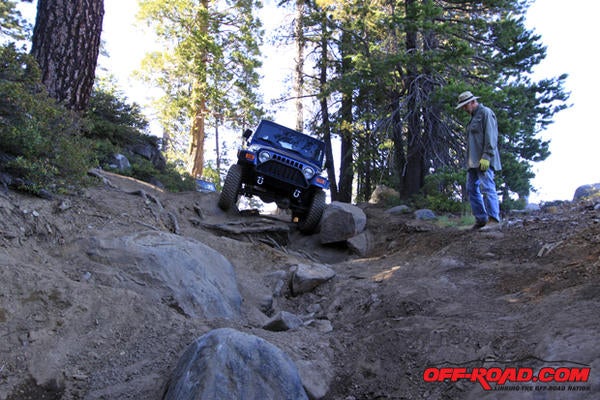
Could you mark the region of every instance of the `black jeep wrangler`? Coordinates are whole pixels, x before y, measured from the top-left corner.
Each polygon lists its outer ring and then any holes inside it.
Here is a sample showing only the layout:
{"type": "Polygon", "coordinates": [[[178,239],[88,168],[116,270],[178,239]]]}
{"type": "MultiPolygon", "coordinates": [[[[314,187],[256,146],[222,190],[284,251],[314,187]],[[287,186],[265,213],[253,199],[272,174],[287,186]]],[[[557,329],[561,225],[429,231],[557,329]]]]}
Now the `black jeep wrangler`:
{"type": "Polygon", "coordinates": [[[236,206],[239,195],[257,196],[266,203],[276,202],[278,208],[291,209],[293,220],[298,222],[298,229],[304,233],[311,233],[317,227],[326,205],[326,195],[324,191],[329,188],[329,181],[321,175],[324,160],[325,148],[324,142],[299,132],[267,120],[262,120],[255,132],[246,129],[243,136],[244,142],[242,147],[238,152],[238,162],[231,166],[225,180],[218,204],[222,210],[227,211],[236,206]]]}

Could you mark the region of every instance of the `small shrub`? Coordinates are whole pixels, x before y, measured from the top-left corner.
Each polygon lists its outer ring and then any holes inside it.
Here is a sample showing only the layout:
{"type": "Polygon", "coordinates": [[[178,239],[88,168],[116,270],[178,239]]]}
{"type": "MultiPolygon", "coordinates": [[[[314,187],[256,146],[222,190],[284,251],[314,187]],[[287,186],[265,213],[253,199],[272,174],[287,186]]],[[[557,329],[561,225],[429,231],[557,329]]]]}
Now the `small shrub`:
{"type": "Polygon", "coordinates": [[[15,157],[13,161],[0,165],[0,169],[7,171],[26,182],[26,190],[36,193],[42,188],[58,187],[82,182],[94,159],[89,143],[80,136],[81,119],[60,105],[53,99],[48,96],[39,80],[39,70],[35,61],[32,57],[16,50],[12,44],[0,48],[0,151],[15,157]]]}
{"type": "MultiPolygon", "coordinates": [[[[126,147],[143,144],[158,148],[159,138],[145,134],[148,124],[137,105],[131,105],[114,90],[96,89],[92,96],[89,109],[83,118],[69,111],[48,96],[40,80],[39,68],[31,56],[15,49],[14,45],[0,46],[0,152],[8,155],[2,159],[11,160],[0,163],[0,171],[8,172],[17,178],[21,189],[38,194],[42,189],[60,191],[64,188],[86,184],[87,171],[93,166],[104,165],[117,153],[127,154],[126,147]]],[[[143,157],[135,156],[130,159],[133,168],[127,173],[136,178],[149,182],[158,180],[170,191],[195,190],[195,180],[188,175],[179,173],[174,165],[155,165],[143,157]]]]}
{"type": "Polygon", "coordinates": [[[452,170],[448,169],[446,170],[441,170],[425,177],[425,183],[420,194],[413,196],[411,200],[415,208],[427,208],[442,213],[462,214],[465,209],[462,193],[465,183],[465,176],[464,171],[452,170]]]}

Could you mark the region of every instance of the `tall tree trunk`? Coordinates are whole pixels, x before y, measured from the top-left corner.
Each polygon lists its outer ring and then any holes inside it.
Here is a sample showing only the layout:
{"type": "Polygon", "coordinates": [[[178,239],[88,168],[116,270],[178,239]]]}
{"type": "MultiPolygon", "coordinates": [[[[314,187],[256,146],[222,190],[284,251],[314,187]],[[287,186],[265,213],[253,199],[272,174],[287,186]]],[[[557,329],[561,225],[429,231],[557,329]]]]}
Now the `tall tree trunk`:
{"type": "MultiPolygon", "coordinates": [[[[423,129],[421,117],[421,109],[420,92],[417,67],[413,63],[409,63],[405,80],[405,87],[407,91],[407,107],[408,111],[407,120],[407,153],[406,168],[403,177],[402,188],[401,193],[403,197],[409,197],[412,195],[417,194],[423,185],[425,173],[424,168],[424,160],[422,134],[423,129]]],[[[410,54],[417,54],[418,50],[417,35],[416,27],[409,27],[406,33],[406,51],[410,54]]],[[[411,21],[416,21],[415,9],[417,0],[406,0],[406,11],[407,19],[411,21]]]]}
{"type": "Polygon", "coordinates": [[[422,125],[419,112],[418,111],[419,106],[413,95],[408,101],[408,106],[417,108],[417,110],[411,111],[408,120],[407,149],[407,156],[406,169],[403,178],[403,184],[401,193],[403,197],[409,197],[419,192],[424,183],[424,175],[425,177],[422,136],[422,125]]]}
{"type": "Polygon", "coordinates": [[[205,126],[205,111],[206,103],[204,99],[201,99],[196,109],[194,118],[192,123],[191,136],[189,155],[190,159],[190,174],[194,177],[200,178],[203,174],[204,156],[205,126]]]}
{"type": "Polygon", "coordinates": [[[394,142],[391,174],[394,178],[393,183],[394,188],[400,192],[402,189],[402,179],[406,166],[406,159],[404,135],[404,125],[401,114],[400,101],[401,97],[400,93],[396,92],[392,95],[393,100],[392,121],[393,125],[392,132],[393,143],[394,142]]]}
{"type": "Polygon", "coordinates": [[[294,84],[294,89],[296,97],[296,130],[302,132],[304,123],[303,112],[303,99],[304,79],[304,75],[303,71],[304,67],[304,53],[305,41],[303,29],[304,28],[303,23],[305,4],[304,0],[296,0],[296,14],[294,30],[295,30],[296,46],[296,58],[294,84]]]}
{"type": "Polygon", "coordinates": [[[92,92],[99,50],[104,12],[103,0],[38,0],[36,20],[32,40],[32,46],[31,53],[39,63],[42,73],[42,81],[48,90],[49,94],[70,109],[77,111],[86,110],[92,92]]]}
{"type": "Polygon", "coordinates": [[[320,73],[319,78],[320,91],[321,95],[319,100],[322,120],[323,137],[326,147],[325,151],[327,175],[330,185],[330,192],[331,198],[334,202],[339,199],[333,154],[331,136],[331,125],[327,98],[325,89],[328,81],[328,76],[327,71],[329,62],[328,53],[328,37],[327,16],[324,12],[321,27],[321,40],[320,44],[321,48],[320,73]]]}
{"type": "MultiPolygon", "coordinates": [[[[430,63],[424,63],[424,75],[429,77],[422,86],[425,102],[422,107],[425,138],[424,158],[425,162],[424,168],[425,174],[429,173],[430,168],[438,169],[439,167],[450,165],[453,159],[448,149],[447,139],[449,136],[446,132],[442,123],[444,110],[441,104],[433,101],[434,97],[433,94],[437,87],[441,86],[441,79],[430,63]]],[[[437,53],[440,46],[440,42],[436,32],[432,28],[423,32],[423,51],[428,54],[437,53]]],[[[434,17],[430,17],[427,22],[429,26],[434,26],[435,22],[434,17]]],[[[433,6],[433,0],[423,0],[427,7],[433,6]]]]}
{"type": "MultiPolygon", "coordinates": [[[[341,130],[341,152],[340,175],[340,179],[338,197],[338,201],[350,203],[352,200],[353,168],[353,149],[352,132],[346,128],[341,130]]],[[[351,100],[348,100],[348,95],[344,95],[345,99],[341,100],[347,104],[342,106],[343,109],[351,109],[351,100]]]]}
{"type": "Polygon", "coordinates": [[[216,158],[216,162],[217,178],[220,182],[221,170],[221,164],[220,143],[220,139],[219,128],[221,121],[221,115],[217,115],[215,119],[215,138],[216,158]]]}
{"type": "MultiPolygon", "coordinates": [[[[342,126],[340,130],[341,138],[341,155],[339,193],[339,201],[350,203],[352,200],[352,189],[354,173],[353,170],[353,136],[351,128],[353,122],[352,107],[352,91],[345,88],[342,94],[341,105],[341,111],[342,126]]],[[[342,34],[342,76],[351,72],[352,62],[345,54],[351,46],[351,37],[345,30],[342,34]]]]}
{"type": "MultiPolygon", "coordinates": [[[[205,119],[207,114],[206,103],[207,103],[205,90],[207,82],[205,73],[198,77],[193,90],[193,103],[194,111],[191,132],[191,137],[189,149],[189,166],[190,174],[194,177],[200,178],[203,174],[204,158],[204,145],[206,133],[205,128],[205,119]]],[[[197,11],[197,15],[202,36],[208,35],[208,12],[197,11]]],[[[205,64],[205,66],[199,69],[203,71],[207,71],[206,64],[208,63],[208,49],[203,49],[197,58],[196,62],[205,64]]],[[[201,0],[201,6],[208,11],[209,4],[209,0],[201,0]]]]}
{"type": "Polygon", "coordinates": [[[372,192],[373,178],[373,172],[374,154],[373,145],[369,128],[365,128],[365,135],[360,137],[357,141],[357,152],[360,156],[360,159],[355,164],[357,179],[357,201],[359,202],[368,201],[372,192]]]}

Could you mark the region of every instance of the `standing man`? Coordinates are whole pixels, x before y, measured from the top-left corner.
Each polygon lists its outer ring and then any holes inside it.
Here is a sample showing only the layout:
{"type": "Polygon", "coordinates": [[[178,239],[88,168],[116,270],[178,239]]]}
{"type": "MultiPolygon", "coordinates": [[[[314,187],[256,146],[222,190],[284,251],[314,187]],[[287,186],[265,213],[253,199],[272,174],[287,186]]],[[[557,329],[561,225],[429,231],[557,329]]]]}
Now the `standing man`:
{"type": "Polygon", "coordinates": [[[462,108],[471,115],[471,119],[466,129],[467,139],[467,191],[473,214],[476,220],[473,229],[480,229],[487,225],[491,226],[498,225],[500,218],[499,202],[494,179],[495,172],[501,170],[501,165],[499,153],[497,146],[498,138],[498,132],[496,116],[492,110],[477,101],[478,98],[469,91],[459,94],[456,109],[462,108]]]}

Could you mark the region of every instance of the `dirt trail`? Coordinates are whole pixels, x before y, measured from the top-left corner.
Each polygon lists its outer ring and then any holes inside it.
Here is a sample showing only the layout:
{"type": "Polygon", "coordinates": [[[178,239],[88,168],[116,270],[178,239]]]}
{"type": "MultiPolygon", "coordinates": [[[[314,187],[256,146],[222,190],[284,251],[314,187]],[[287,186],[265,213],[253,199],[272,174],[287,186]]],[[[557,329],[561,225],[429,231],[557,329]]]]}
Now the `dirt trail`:
{"type": "Polygon", "coordinates": [[[370,255],[361,259],[342,246],[319,246],[317,237],[301,236],[284,217],[243,217],[223,214],[216,206],[216,194],[185,193],[171,194],[134,180],[105,173],[106,181],[79,193],[49,201],[10,192],[0,197],[0,399],[159,399],[163,384],[185,346],[208,329],[229,326],[261,336],[289,353],[298,362],[314,362],[331,381],[327,399],[477,399],[481,398],[588,399],[600,397],[600,280],[600,214],[591,203],[564,203],[533,214],[511,215],[500,229],[486,232],[443,228],[415,221],[409,216],[391,216],[375,205],[363,205],[375,245],[370,255]],[[234,265],[244,303],[240,321],[209,321],[190,319],[164,304],[109,284],[124,278],[118,270],[95,271],[83,263],[78,240],[103,235],[121,235],[142,230],[162,230],[197,239],[222,253],[234,265]],[[311,316],[313,323],[293,332],[275,333],[259,329],[268,317],[261,312],[284,271],[298,262],[326,263],[338,273],[335,278],[308,294],[293,297],[283,289],[283,296],[274,298],[273,308],[311,316]],[[525,382],[491,386],[505,390],[484,391],[481,380],[458,379],[454,382],[425,382],[423,374],[427,368],[495,368],[592,368],[589,380],[583,383],[525,382]],[[222,232],[214,226],[239,221],[247,226],[270,225],[267,233],[222,232]],[[282,245],[281,234],[290,241],[282,245]]]}

